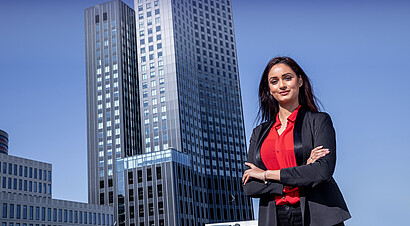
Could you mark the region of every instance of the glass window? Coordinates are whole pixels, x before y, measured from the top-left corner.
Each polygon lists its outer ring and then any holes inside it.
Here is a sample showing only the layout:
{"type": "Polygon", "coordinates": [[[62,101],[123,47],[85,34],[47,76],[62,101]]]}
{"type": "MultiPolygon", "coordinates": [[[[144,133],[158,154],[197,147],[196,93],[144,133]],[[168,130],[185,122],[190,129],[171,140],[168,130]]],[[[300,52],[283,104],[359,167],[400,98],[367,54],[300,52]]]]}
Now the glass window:
{"type": "Polygon", "coordinates": [[[7,203],[3,203],[3,218],[7,218],[7,203]]]}
{"type": "Polygon", "coordinates": [[[34,219],[34,207],[32,206],[30,206],[29,211],[29,219],[32,220],[34,219]]]}
{"type": "Polygon", "coordinates": [[[19,168],[19,176],[23,176],[23,166],[20,165],[19,168]]]}
{"type": "Polygon", "coordinates": [[[42,207],[42,212],[41,213],[42,217],[42,221],[45,221],[46,219],[46,208],[44,207],[42,207]]]}
{"type": "Polygon", "coordinates": [[[73,221],[73,210],[69,210],[69,223],[72,223],[73,221]]]}
{"type": "Polygon", "coordinates": [[[39,220],[40,218],[40,207],[36,207],[36,213],[35,211],[36,216],[35,214],[36,218],[34,219],[39,220]]]}
{"type": "Polygon", "coordinates": [[[62,209],[59,209],[58,212],[58,222],[62,222],[62,209]]]}
{"type": "Polygon", "coordinates": [[[53,221],[56,222],[57,222],[57,209],[55,208],[53,208],[53,221]]]}
{"type": "Polygon", "coordinates": [[[27,205],[23,205],[23,217],[21,218],[26,219],[27,219],[27,205]]]}

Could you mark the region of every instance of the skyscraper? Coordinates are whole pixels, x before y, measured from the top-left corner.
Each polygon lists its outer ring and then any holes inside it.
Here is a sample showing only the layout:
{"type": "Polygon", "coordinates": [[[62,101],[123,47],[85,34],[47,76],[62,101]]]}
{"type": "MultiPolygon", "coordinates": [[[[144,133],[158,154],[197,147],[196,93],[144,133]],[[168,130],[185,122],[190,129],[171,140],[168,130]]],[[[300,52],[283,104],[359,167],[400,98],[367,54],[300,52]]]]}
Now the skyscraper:
{"type": "Polygon", "coordinates": [[[85,10],[86,33],[88,142],[89,181],[89,200],[93,203],[114,205],[116,210],[116,220],[119,225],[201,225],[214,222],[246,220],[252,219],[252,202],[242,191],[241,179],[246,153],[244,127],[231,4],[231,0],[135,0],[135,13],[122,2],[115,0],[85,10]]]}
{"type": "Polygon", "coordinates": [[[87,113],[88,169],[89,203],[117,206],[117,195],[116,159],[133,155],[141,154],[140,139],[140,121],[138,109],[139,100],[138,93],[137,65],[136,58],[135,17],[134,10],[120,1],[112,1],[88,8],[85,11],[86,68],[87,92],[87,113]]]}
{"type": "Polygon", "coordinates": [[[172,147],[191,156],[190,179],[188,193],[181,193],[182,197],[188,197],[192,194],[192,212],[183,215],[182,219],[194,220],[194,225],[215,222],[252,219],[252,201],[244,195],[241,185],[241,177],[245,161],[246,149],[243,117],[231,2],[230,0],[135,0],[134,5],[136,10],[137,50],[141,99],[140,104],[143,136],[142,140],[144,152],[157,151],[172,147]]]}

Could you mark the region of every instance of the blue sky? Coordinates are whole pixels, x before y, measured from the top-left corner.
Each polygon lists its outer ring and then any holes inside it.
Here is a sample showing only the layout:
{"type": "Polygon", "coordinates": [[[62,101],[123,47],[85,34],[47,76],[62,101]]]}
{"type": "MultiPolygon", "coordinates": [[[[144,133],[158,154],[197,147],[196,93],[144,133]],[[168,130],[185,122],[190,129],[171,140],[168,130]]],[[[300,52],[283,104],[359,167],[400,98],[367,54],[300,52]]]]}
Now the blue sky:
{"type": "MultiPolygon", "coordinates": [[[[410,196],[407,191],[410,185],[408,159],[410,159],[409,119],[410,111],[410,72],[407,65],[410,61],[410,1],[301,1],[257,1],[233,0],[234,21],[237,45],[246,133],[248,141],[257,113],[257,92],[260,75],[270,58],[281,55],[291,56],[299,63],[311,79],[316,94],[333,120],[337,135],[337,153],[338,159],[335,176],[353,216],[346,225],[400,225],[408,221],[405,216],[410,212],[410,196]]],[[[85,90],[84,9],[102,2],[95,0],[69,1],[49,0],[27,1],[17,0],[0,2],[0,22],[2,30],[0,38],[0,95],[1,99],[0,128],[8,132],[10,137],[9,154],[53,163],[53,197],[87,202],[86,115],[85,90]]],[[[131,5],[133,1],[125,1],[131,5]]]]}

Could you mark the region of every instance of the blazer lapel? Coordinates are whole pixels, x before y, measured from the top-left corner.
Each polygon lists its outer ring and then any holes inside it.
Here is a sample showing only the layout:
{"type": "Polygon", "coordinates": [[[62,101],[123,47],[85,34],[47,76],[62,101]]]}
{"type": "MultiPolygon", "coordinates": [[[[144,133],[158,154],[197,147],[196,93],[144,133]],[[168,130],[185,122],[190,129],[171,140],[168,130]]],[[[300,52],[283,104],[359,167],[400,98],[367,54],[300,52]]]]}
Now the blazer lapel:
{"type": "Polygon", "coordinates": [[[304,118],[306,113],[306,109],[302,107],[301,107],[298,112],[295,122],[293,134],[294,142],[294,151],[297,165],[299,166],[303,164],[303,152],[302,133],[302,127],[304,118]]]}
{"type": "Polygon", "coordinates": [[[264,124],[262,124],[261,132],[259,133],[260,135],[257,140],[258,140],[255,159],[256,157],[256,162],[261,169],[266,170],[267,170],[267,168],[264,164],[261,158],[261,152],[260,154],[261,148],[261,146],[263,142],[269,133],[271,127],[273,126],[274,122],[275,121],[271,121],[264,124]]]}

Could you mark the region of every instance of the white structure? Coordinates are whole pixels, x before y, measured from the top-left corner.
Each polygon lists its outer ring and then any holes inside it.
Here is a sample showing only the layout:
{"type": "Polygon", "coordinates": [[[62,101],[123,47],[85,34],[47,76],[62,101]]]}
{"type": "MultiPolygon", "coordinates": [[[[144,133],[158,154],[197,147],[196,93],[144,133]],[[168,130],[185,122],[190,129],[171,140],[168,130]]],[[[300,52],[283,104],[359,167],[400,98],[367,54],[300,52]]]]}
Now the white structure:
{"type": "Polygon", "coordinates": [[[245,221],[231,222],[221,223],[209,224],[205,224],[205,226],[256,226],[258,225],[258,221],[256,220],[252,221],[245,221]]]}

